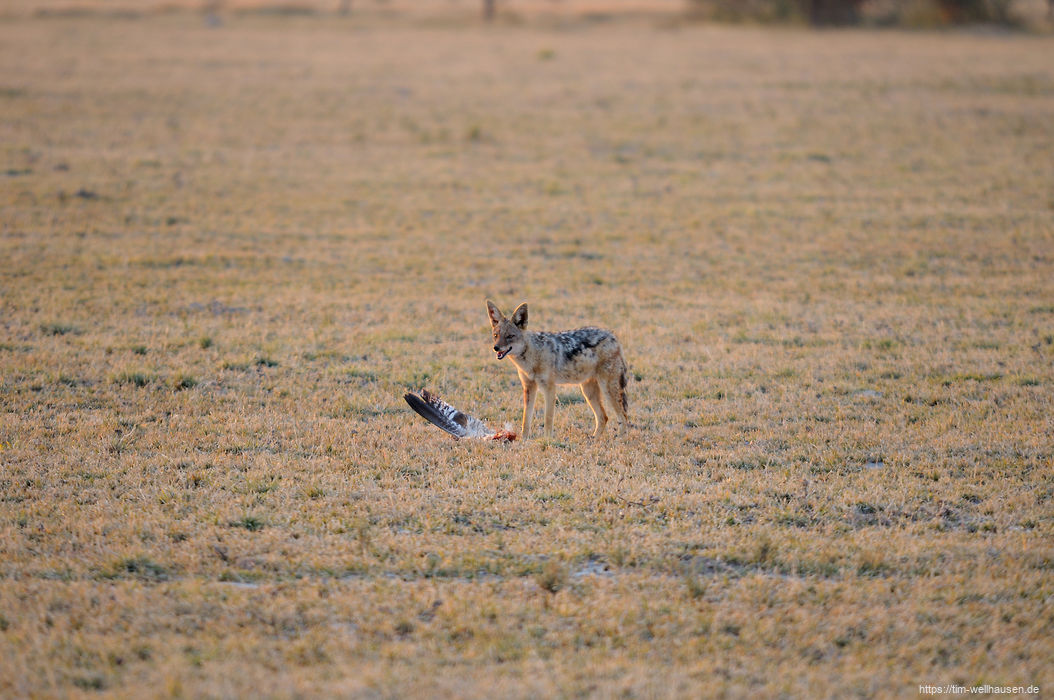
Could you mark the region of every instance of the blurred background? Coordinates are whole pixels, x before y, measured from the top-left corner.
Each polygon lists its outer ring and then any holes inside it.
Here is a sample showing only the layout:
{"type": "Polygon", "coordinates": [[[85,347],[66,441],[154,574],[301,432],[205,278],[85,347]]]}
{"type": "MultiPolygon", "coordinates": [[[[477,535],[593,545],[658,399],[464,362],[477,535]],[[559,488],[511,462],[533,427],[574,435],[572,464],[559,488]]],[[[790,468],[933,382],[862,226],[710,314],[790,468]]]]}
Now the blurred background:
{"type": "Polygon", "coordinates": [[[221,20],[225,13],[237,13],[365,15],[392,14],[425,18],[453,18],[511,22],[574,17],[600,19],[631,15],[650,16],[672,21],[691,20],[725,22],[811,24],[817,26],[845,25],[914,27],[923,28],[970,24],[1023,28],[1035,31],[1049,31],[1054,24],[1054,0],[6,0],[0,8],[0,16],[21,16],[39,14],[131,14],[200,11],[213,21],[221,20]]]}

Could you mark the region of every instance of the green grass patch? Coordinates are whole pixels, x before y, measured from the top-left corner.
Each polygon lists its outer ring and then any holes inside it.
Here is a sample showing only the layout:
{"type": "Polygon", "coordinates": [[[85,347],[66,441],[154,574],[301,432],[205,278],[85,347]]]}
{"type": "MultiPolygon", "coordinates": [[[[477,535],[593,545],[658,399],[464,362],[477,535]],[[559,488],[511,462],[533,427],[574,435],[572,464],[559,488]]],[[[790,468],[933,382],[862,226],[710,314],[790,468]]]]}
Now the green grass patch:
{"type": "Polygon", "coordinates": [[[44,335],[57,336],[62,336],[70,334],[78,334],[82,331],[73,324],[61,322],[49,322],[40,324],[40,330],[44,335]]]}
{"type": "Polygon", "coordinates": [[[146,555],[117,559],[100,573],[103,578],[130,578],[150,582],[156,582],[168,580],[170,576],[169,570],[146,555]]]}
{"type": "Polygon", "coordinates": [[[156,375],[150,373],[139,371],[125,371],[114,375],[113,379],[114,383],[121,385],[129,385],[137,387],[145,387],[156,380],[156,375]]]}
{"type": "Polygon", "coordinates": [[[251,515],[247,515],[239,519],[232,521],[229,523],[231,527],[243,528],[251,532],[256,532],[261,530],[266,526],[266,522],[257,516],[251,515]]]}

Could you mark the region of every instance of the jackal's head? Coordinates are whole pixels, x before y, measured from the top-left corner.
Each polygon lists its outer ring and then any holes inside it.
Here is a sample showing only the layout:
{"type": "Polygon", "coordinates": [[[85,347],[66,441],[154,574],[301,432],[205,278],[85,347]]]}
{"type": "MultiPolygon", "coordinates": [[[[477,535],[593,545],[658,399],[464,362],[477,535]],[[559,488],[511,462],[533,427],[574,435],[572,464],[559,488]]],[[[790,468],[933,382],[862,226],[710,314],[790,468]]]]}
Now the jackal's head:
{"type": "Polygon", "coordinates": [[[515,310],[510,318],[506,317],[493,302],[487,299],[487,307],[492,326],[494,344],[493,348],[499,360],[511,353],[517,356],[521,355],[526,348],[526,340],[523,334],[527,324],[527,304],[523,303],[515,310]]]}

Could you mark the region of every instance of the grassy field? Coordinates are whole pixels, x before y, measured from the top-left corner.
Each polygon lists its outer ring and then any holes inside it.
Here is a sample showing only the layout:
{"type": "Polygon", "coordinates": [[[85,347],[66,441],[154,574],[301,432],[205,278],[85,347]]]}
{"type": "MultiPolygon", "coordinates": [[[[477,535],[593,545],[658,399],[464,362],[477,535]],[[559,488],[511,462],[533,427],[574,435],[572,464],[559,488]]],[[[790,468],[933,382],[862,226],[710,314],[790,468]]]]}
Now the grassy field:
{"type": "Polygon", "coordinates": [[[0,696],[237,697],[841,696],[916,697],[919,684],[1053,685],[1054,627],[1054,38],[1019,35],[823,32],[586,21],[477,27],[386,17],[231,15],[218,27],[180,13],[136,18],[28,17],[0,22],[0,310],[0,696]],[[484,298],[510,308],[527,299],[536,330],[602,324],[620,335],[631,367],[631,430],[615,440],[591,442],[592,416],[575,389],[561,392],[555,439],[505,445],[454,442],[407,410],[401,393],[424,386],[497,426],[519,421],[520,388],[511,363],[494,361],[484,298]]]}

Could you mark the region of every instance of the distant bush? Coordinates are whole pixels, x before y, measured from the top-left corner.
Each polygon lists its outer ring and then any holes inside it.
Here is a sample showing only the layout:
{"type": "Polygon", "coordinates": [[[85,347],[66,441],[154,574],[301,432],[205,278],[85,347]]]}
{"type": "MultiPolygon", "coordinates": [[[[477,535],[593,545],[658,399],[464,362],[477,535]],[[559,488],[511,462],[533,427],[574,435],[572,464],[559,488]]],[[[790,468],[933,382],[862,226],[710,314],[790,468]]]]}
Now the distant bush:
{"type": "Polygon", "coordinates": [[[806,22],[815,26],[874,24],[913,26],[934,26],[975,23],[991,23],[1014,26],[1020,22],[1014,11],[1015,0],[689,0],[692,12],[695,16],[716,21],[779,23],[784,22],[806,22]]]}
{"type": "Polygon", "coordinates": [[[1015,22],[1012,10],[1013,0],[934,0],[945,21],[955,23],[991,22],[1003,24],[1011,24],[1015,22]]]}
{"type": "Polygon", "coordinates": [[[915,27],[956,25],[978,23],[1000,24],[1006,26],[1018,25],[1020,21],[1014,11],[1014,0],[887,0],[883,2],[873,1],[868,3],[865,14],[866,19],[877,24],[895,25],[915,27]]]}
{"type": "Polygon", "coordinates": [[[811,24],[816,25],[844,25],[858,23],[860,16],[860,8],[864,4],[863,0],[800,0],[811,24]]]}
{"type": "Polygon", "coordinates": [[[805,20],[802,11],[802,0],[689,0],[692,14],[702,19],[724,22],[754,22],[773,23],[805,20]]]}

